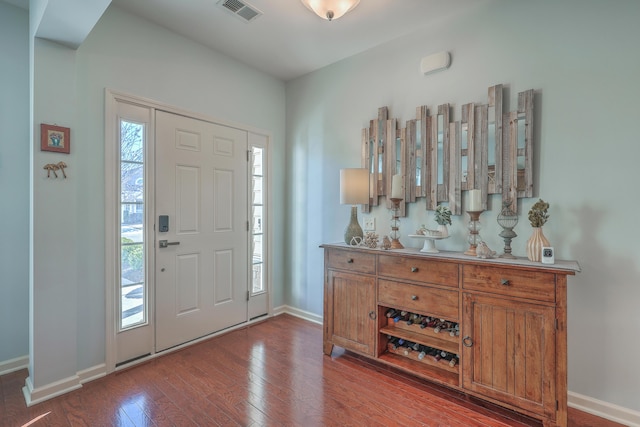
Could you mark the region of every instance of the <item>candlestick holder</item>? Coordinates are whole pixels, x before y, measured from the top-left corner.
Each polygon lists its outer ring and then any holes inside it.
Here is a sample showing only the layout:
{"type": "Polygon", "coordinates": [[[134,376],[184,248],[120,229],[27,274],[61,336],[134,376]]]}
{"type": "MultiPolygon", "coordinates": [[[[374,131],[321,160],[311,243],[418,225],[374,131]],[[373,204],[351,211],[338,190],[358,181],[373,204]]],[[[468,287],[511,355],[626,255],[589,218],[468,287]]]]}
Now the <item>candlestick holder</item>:
{"type": "Polygon", "coordinates": [[[399,204],[404,199],[400,198],[390,198],[393,205],[393,215],[391,221],[391,231],[390,235],[391,239],[391,249],[403,249],[404,247],[399,240],[400,233],[399,232],[399,204]]]}
{"type": "Polygon", "coordinates": [[[466,211],[469,215],[470,219],[468,226],[469,233],[468,240],[470,245],[468,250],[463,253],[466,255],[477,256],[476,249],[478,245],[482,240],[479,234],[479,231],[481,227],[479,220],[481,214],[483,210],[477,211],[466,211]]]}
{"type": "Polygon", "coordinates": [[[511,242],[513,238],[517,237],[517,234],[512,229],[518,224],[518,216],[511,208],[511,201],[506,199],[503,203],[503,208],[497,218],[497,222],[503,229],[498,235],[503,238],[505,246],[504,247],[504,253],[498,257],[502,258],[511,259],[517,258],[512,253],[511,242]]]}

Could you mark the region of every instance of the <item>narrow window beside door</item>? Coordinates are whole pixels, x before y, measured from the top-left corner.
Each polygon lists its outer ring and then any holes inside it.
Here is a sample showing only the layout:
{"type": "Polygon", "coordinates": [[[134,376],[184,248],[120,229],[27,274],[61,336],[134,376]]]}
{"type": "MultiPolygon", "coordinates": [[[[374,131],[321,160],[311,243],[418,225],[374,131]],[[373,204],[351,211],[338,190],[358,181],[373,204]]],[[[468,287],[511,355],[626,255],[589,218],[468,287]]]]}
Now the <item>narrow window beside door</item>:
{"type": "Polygon", "coordinates": [[[265,282],[265,253],[264,249],[265,239],[264,221],[265,205],[265,178],[263,165],[265,160],[265,151],[263,147],[251,146],[251,165],[252,189],[251,196],[252,222],[253,222],[251,239],[252,261],[252,277],[251,294],[255,295],[266,291],[265,282]]]}
{"type": "Polygon", "coordinates": [[[147,323],[145,306],[146,302],[145,257],[144,233],[145,229],[144,211],[145,207],[145,178],[144,157],[145,125],[121,120],[120,125],[120,262],[120,330],[147,323]]]}

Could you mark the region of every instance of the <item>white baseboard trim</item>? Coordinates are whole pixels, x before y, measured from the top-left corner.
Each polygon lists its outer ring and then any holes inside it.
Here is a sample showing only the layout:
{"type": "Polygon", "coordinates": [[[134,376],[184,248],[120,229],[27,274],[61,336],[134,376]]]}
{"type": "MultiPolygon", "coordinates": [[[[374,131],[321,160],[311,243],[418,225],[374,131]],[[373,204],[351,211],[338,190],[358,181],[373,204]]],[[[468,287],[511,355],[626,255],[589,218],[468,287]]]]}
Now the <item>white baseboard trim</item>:
{"type": "Polygon", "coordinates": [[[103,377],[107,375],[106,364],[102,363],[104,364],[97,365],[91,368],[86,369],[78,372],[78,376],[80,379],[80,383],[83,384],[103,377]]]}
{"type": "Polygon", "coordinates": [[[29,358],[30,356],[26,355],[24,356],[0,362],[0,375],[4,375],[13,372],[23,369],[28,368],[29,358]]]}
{"type": "Polygon", "coordinates": [[[86,383],[106,376],[106,364],[103,363],[87,369],[80,371],[75,375],[55,382],[39,388],[34,389],[31,377],[27,377],[25,381],[25,385],[22,390],[24,395],[27,407],[34,405],[80,388],[86,383]]]}
{"type": "Polygon", "coordinates": [[[78,375],[74,375],[39,388],[34,389],[31,377],[27,377],[23,391],[27,407],[29,407],[36,404],[72,391],[81,388],[80,378],[78,375]]]}
{"type": "Polygon", "coordinates": [[[323,323],[323,317],[314,313],[303,310],[298,309],[294,307],[286,305],[282,305],[273,309],[273,317],[284,313],[307,320],[314,323],[322,325],[323,323]]]}
{"type": "Polygon", "coordinates": [[[640,427],[640,412],[602,401],[570,391],[568,393],[568,406],[575,409],[609,420],[631,427],[640,427]]]}

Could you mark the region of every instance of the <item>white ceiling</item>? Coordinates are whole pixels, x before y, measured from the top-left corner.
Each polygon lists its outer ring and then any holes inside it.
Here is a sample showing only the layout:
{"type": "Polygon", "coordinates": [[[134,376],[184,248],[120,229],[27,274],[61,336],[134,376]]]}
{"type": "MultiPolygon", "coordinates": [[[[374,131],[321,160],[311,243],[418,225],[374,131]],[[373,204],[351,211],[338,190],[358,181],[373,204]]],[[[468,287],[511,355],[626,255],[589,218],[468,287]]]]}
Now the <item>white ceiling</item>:
{"type": "MultiPolygon", "coordinates": [[[[361,0],[359,5],[340,19],[329,22],[316,16],[298,0],[241,0],[261,12],[261,16],[248,23],[233,15],[219,5],[219,0],[112,0],[112,5],[144,18],[285,81],[298,77],[401,36],[411,33],[422,27],[486,3],[492,0],[361,0]]],[[[29,0],[1,0],[27,9],[29,0]]],[[[433,53],[425,40],[425,55],[433,53]]]]}

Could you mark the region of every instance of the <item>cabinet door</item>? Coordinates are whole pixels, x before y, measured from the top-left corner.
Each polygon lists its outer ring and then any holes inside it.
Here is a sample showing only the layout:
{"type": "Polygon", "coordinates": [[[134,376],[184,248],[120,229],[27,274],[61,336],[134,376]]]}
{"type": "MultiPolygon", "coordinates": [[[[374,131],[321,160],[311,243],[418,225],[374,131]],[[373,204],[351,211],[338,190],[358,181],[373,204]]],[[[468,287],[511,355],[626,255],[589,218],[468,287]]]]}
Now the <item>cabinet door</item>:
{"type": "Polygon", "coordinates": [[[463,387],[479,394],[555,419],[556,402],[555,381],[555,309],[551,307],[488,296],[482,296],[464,293],[463,344],[463,387]]]}
{"type": "Polygon", "coordinates": [[[375,277],[328,270],[325,291],[325,353],[329,342],[335,345],[369,355],[374,355],[374,351],[376,320],[375,277]]]}

